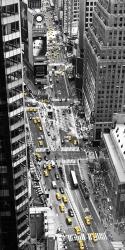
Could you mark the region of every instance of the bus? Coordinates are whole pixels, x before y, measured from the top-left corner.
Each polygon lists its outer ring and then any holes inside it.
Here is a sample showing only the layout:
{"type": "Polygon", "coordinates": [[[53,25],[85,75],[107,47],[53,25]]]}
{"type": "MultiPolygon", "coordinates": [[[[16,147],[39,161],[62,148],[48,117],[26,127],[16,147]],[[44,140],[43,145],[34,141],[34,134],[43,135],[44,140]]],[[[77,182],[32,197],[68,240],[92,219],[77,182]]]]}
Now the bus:
{"type": "Polygon", "coordinates": [[[72,181],[74,188],[77,188],[78,186],[78,182],[76,176],[76,174],[74,170],[71,170],[70,172],[72,180],[72,181]]]}

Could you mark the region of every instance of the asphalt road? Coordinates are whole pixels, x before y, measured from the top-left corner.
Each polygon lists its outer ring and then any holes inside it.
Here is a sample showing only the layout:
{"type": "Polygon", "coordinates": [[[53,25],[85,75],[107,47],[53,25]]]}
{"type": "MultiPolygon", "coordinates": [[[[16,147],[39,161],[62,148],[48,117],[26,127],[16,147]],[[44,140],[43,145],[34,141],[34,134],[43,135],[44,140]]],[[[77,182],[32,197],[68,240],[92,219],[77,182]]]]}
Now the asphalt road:
{"type": "Polygon", "coordinates": [[[97,243],[93,243],[90,241],[88,241],[88,249],[92,249],[91,248],[100,250],[101,249],[106,249],[110,250],[111,248],[110,244],[109,244],[108,240],[101,223],[98,217],[91,201],[91,199],[85,199],[85,198],[81,190],[80,191],[80,186],[78,189],[74,189],[72,185],[72,181],[70,175],[70,170],[75,170],[78,181],[79,184],[79,176],[78,165],[72,165],[68,164],[70,165],[65,165],[66,175],[67,173],[67,178],[70,184],[72,194],[77,205],[77,207],[80,213],[81,217],[84,221],[85,213],[86,212],[84,212],[86,208],[89,208],[90,214],[92,215],[93,219],[92,225],[91,226],[87,226],[86,224],[86,229],[88,234],[92,232],[96,232],[97,233],[98,241],[97,243]]]}
{"type": "MultiPolygon", "coordinates": [[[[27,112],[28,120],[34,148],[34,152],[37,149],[41,150],[43,157],[46,155],[45,150],[43,149],[50,148],[50,154],[46,157],[51,160],[57,160],[57,165],[62,165],[63,177],[58,180],[57,181],[55,177],[55,173],[61,174],[58,167],[53,168],[49,173],[48,177],[43,176],[43,166],[44,160],[42,160],[39,166],[40,174],[42,175],[41,180],[44,184],[49,195],[49,205],[52,204],[52,208],[55,214],[55,220],[58,220],[58,223],[62,229],[68,240],[70,236],[75,234],[74,230],[74,226],[79,225],[83,234],[85,231],[85,235],[89,235],[90,232],[95,232],[99,235],[100,239],[95,243],[91,240],[86,241],[86,250],[111,250],[111,246],[110,246],[96,213],[90,200],[86,200],[83,195],[80,189],[73,189],[71,184],[70,173],[70,169],[75,169],[79,179],[78,161],[82,158],[83,160],[86,156],[86,152],[78,149],[76,152],[76,147],[67,141],[65,146],[61,146],[61,140],[64,139],[65,135],[67,132],[65,127],[66,123],[72,134],[76,131],[75,121],[73,121],[74,117],[71,108],[71,114],[67,113],[65,117],[62,115],[62,111],[67,109],[67,102],[66,98],[69,98],[69,95],[67,86],[67,82],[65,78],[65,74],[60,74],[56,74],[59,76],[52,75],[52,82],[54,85],[53,91],[50,91],[50,96],[52,93],[52,103],[51,107],[53,110],[53,119],[51,119],[47,116],[48,108],[47,104],[42,104],[38,103],[37,107],[38,111],[36,112],[27,112]],[[68,197],[68,202],[65,206],[65,213],[61,213],[59,209],[60,201],[56,200],[56,193],[58,189],[63,186],[68,197]],[[83,223],[84,219],[84,209],[88,207],[94,219],[91,226],[88,226],[83,223]],[[72,225],[66,225],[66,217],[68,214],[68,208],[72,207],[75,215],[72,219],[72,225]],[[33,123],[32,119],[30,119],[31,116],[40,117],[42,127],[43,131],[39,131],[39,125],[33,123]],[[42,134],[44,137],[44,143],[43,147],[38,147],[38,139],[42,134]],[[56,180],[57,185],[57,190],[54,190],[52,187],[52,180],[56,180]],[[58,102],[58,99],[63,99],[60,106],[58,102]],[[56,136],[56,141],[52,140],[53,136],[56,136]],[[64,132],[60,134],[60,128],[64,132]],[[51,122],[53,122],[53,126],[51,126],[51,122]],[[47,135],[49,131],[50,135],[47,135]],[[57,99],[57,102],[54,100],[57,99]]],[[[52,42],[48,42],[48,49],[50,49],[48,56],[49,58],[49,69],[51,70],[53,66],[53,63],[57,63],[58,67],[55,71],[59,71],[59,61],[65,63],[64,56],[62,52],[59,48],[58,42],[54,30],[55,26],[51,17],[50,18],[50,13],[47,12],[46,17],[48,29],[48,36],[53,36],[53,40],[55,43],[51,45],[52,42]],[[58,54],[56,57],[51,50],[58,50],[58,54]]],[[[68,244],[68,249],[72,249],[76,250],[79,249],[77,242],[70,241],[66,244],[68,244]]],[[[76,138],[77,138],[77,133],[75,134],[76,138]]]]}

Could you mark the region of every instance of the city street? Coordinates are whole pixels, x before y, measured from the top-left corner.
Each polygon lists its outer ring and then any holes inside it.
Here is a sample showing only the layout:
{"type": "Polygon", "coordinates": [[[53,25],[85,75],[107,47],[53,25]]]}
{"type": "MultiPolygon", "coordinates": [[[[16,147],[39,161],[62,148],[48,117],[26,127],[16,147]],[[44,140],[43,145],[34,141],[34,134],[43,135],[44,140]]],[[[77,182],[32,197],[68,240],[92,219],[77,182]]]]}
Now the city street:
{"type": "MultiPolygon", "coordinates": [[[[87,136],[87,130],[85,124],[81,124],[74,110],[75,100],[70,99],[67,83],[67,79],[65,75],[65,56],[63,51],[59,44],[62,43],[61,38],[56,35],[56,30],[52,15],[48,11],[46,17],[48,32],[48,50],[47,55],[49,60],[48,69],[48,85],[45,92],[48,94],[48,100],[37,100],[34,96],[32,99],[36,101],[36,107],[33,107],[26,96],[26,104],[27,122],[30,133],[30,140],[32,144],[33,152],[32,158],[34,162],[35,167],[37,170],[39,181],[41,184],[41,189],[44,185],[45,193],[49,195],[44,205],[49,207],[52,211],[55,217],[55,222],[58,221],[55,225],[54,229],[56,233],[60,235],[66,242],[68,249],[80,249],[78,241],[80,236],[86,249],[107,250],[113,250],[112,246],[107,236],[99,215],[92,198],[91,197],[91,192],[89,183],[86,184],[90,194],[89,198],[87,200],[84,194],[79,183],[83,177],[83,173],[87,171],[83,163],[81,172],[81,164],[87,157],[86,147],[84,147],[84,142],[82,147],[80,147],[80,140],[82,140],[85,132],[87,136]],[[78,183],[78,187],[74,190],[72,183],[71,174],[71,170],[75,171],[78,183]],[[86,209],[88,209],[92,217],[92,222],[90,226],[85,223],[86,209]],[[95,233],[96,237],[96,240],[93,239],[91,233],[95,233]],[[73,216],[70,216],[69,209],[73,210],[73,216]],[[67,201],[64,202],[63,195],[67,196],[67,201]],[[79,232],[74,228],[79,226],[79,232]],[[67,222],[67,218],[70,218],[70,222],[67,222]],[[61,204],[63,208],[59,207],[61,204]],[[60,42],[56,41],[60,39],[60,42]]],[[[90,156],[95,157],[91,152],[90,156]]]]}

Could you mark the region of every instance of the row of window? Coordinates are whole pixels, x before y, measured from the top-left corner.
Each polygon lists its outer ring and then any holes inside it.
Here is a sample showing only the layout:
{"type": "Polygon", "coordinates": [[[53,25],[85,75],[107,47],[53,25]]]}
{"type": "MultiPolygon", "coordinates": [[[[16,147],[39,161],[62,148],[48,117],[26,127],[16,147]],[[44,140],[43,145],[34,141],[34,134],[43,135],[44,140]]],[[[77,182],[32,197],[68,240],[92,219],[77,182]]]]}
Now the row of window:
{"type": "Polygon", "coordinates": [[[7,5],[2,7],[1,11],[2,17],[7,17],[13,15],[18,14],[18,4],[10,4],[12,5],[7,5]]]}
{"type": "Polygon", "coordinates": [[[15,38],[17,39],[13,39],[8,41],[4,43],[4,52],[7,52],[21,47],[20,42],[20,38],[15,38]]]}
{"type": "Polygon", "coordinates": [[[25,130],[25,129],[24,125],[22,125],[16,129],[12,131],[11,132],[11,139],[12,139],[17,136],[24,132],[25,130]]]}
{"type": "Polygon", "coordinates": [[[6,67],[7,68],[17,65],[21,63],[21,54],[19,54],[14,56],[13,56],[5,59],[5,63],[6,67]]]}
{"type": "Polygon", "coordinates": [[[15,167],[14,168],[14,174],[16,174],[21,171],[26,174],[27,170],[27,169],[23,167],[26,166],[26,161],[23,161],[23,163],[18,165],[15,167]]]}
{"type": "Polygon", "coordinates": [[[24,149],[17,154],[13,156],[13,161],[15,162],[21,159],[26,156],[26,150],[24,149]]]}
{"type": "Polygon", "coordinates": [[[24,112],[22,112],[10,118],[10,125],[14,125],[16,123],[20,121],[21,123],[24,119],[24,112]]]}
{"type": "Polygon", "coordinates": [[[9,112],[11,112],[17,109],[22,107],[23,105],[23,98],[22,98],[19,100],[14,102],[9,105],[9,112]]]}
{"type": "Polygon", "coordinates": [[[19,31],[19,21],[17,21],[15,22],[9,23],[5,25],[2,26],[3,30],[3,35],[8,35],[19,31]]]}
{"type": "Polygon", "coordinates": [[[99,3],[106,9],[107,9],[108,12],[113,14],[117,14],[115,13],[120,14],[124,14],[125,12],[125,5],[123,1],[123,3],[119,3],[119,2],[114,4],[114,9],[109,8],[109,2],[105,0],[103,1],[104,0],[99,0],[99,3]]]}
{"type": "Polygon", "coordinates": [[[11,73],[6,76],[7,78],[7,83],[10,83],[18,80],[22,78],[22,70],[21,69],[16,71],[12,73],[11,73]]]}
{"type": "Polygon", "coordinates": [[[22,85],[23,84],[19,85],[14,88],[10,90],[9,91],[9,98],[13,97],[23,92],[22,85]]]}
{"type": "Polygon", "coordinates": [[[93,1],[86,1],[86,6],[96,6],[96,0],[95,2],[93,1]]]}
{"type": "Polygon", "coordinates": [[[12,151],[16,150],[17,149],[18,149],[24,145],[25,145],[25,137],[23,137],[23,139],[22,137],[20,141],[16,141],[16,142],[12,144],[12,151]]]}

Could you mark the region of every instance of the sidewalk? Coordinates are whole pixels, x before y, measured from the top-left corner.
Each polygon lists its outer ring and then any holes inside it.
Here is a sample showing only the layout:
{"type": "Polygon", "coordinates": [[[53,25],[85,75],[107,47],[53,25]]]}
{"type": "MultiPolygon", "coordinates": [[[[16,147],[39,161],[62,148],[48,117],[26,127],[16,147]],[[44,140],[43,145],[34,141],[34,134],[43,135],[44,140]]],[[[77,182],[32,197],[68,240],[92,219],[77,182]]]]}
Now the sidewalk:
{"type": "MultiPolygon", "coordinates": [[[[89,179],[89,174],[88,176],[89,171],[88,166],[88,160],[86,159],[80,161],[80,168],[81,178],[85,179],[87,185],[89,189],[91,196],[91,198],[94,204],[102,222],[103,226],[110,241],[113,242],[117,242],[117,245],[119,244],[119,246],[124,242],[123,246],[124,245],[125,247],[125,232],[121,232],[118,228],[117,226],[117,222],[115,218],[113,218],[113,214],[110,210],[107,202],[105,204],[103,201],[105,198],[110,200],[109,196],[108,198],[108,193],[98,198],[98,202],[95,202],[95,196],[93,191],[95,190],[95,188],[93,189],[93,186],[89,179]]],[[[103,183],[100,182],[99,193],[100,191],[101,185],[103,188],[103,183]]],[[[94,180],[95,182],[95,178],[94,176],[94,180]]],[[[123,249],[125,248],[121,248],[119,249],[123,249]]]]}

